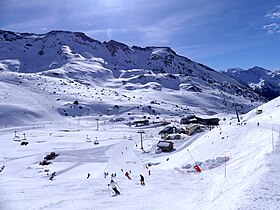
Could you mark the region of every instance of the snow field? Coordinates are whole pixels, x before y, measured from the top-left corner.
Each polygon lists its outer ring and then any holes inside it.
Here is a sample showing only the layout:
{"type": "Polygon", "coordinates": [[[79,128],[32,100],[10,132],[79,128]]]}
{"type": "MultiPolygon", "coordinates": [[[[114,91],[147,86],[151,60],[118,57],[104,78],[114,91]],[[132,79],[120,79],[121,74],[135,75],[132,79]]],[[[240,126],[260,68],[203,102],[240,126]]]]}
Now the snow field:
{"type": "MultiPolygon", "coordinates": [[[[178,114],[170,117],[170,113],[186,113],[175,105],[182,103],[182,98],[170,94],[171,100],[163,93],[138,90],[132,94],[125,90],[119,89],[116,93],[109,89],[103,90],[99,87],[88,90],[85,86],[55,78],[33,79],[20,80],[25,84],[18,87],[14,74],[5,72],[1,77],[7,76],[7,80],[0,82],[3,91],[1,91],[0,153],[0,165],[6,165],[0,176],[0,209],[10,210],[33,209],[125,209],[235,209],[275,209],[279,208],[279,158],[279,127],[280,121],[279,98],[261,106],[263,113],[257,116],[254,110],[242,116],[241,124],[229,114],[220,114],[221,124],[213,129],[202,132],[175,142],[175,152],[154,154],[155,145],[160,139],[158,132],[163,128],[155,124],[141,128],[127,125],[135,119],[142,119],[144,115],[151,117],[151,121],[160,121],[166,119],[176,126],[180,118],[178,114]],[[72,105],[78,98],[80,106],[91,107],[94,102],[99,109],[90,111],[92,115],[83,115],[79,117],[65,116],[60,115],[57,109],[72,105]],[[222,157],[228,157],[229,160],[210,169],[204,166],[201,173],[190,172],[182,167],[188,164],[194,164],[194,160],[206,164],[211,160],[215,163],[222,157]],[[117,173],[115,180],[121,189],[122,195],[112,198],[108,186],[111,173],[117,173]],[[163,102],[157,109],[163,113],[158,117],[147,114],[146,107],[151,100],[163,102]],[[60,154],[50,165],[42,166],[38,164],[50,151],[60,154]],[[29,145],[20,147],[20,142],[13,140],[15,133],[22,138],[25,133],[29,145]],[[127,111],[116,111],[106,116],[107,107],[113,109],[117,105],[122,108],[118,110],[129,110],[133,113],[127,116],[127,111]],[[139,130],[145,131],[143,144],[146,154],[140,148],[140,137],[139,130]],[[139,174],[145,175],[146,186],[140,186],[139,174]],[[53,182],[49,180],[50,174],[54,171],[58,173],[53,182]],[[130,169],[132,179],[128,180],[123,174],[130,169]],[[130,99],[138,108],[126,105],[130,99]],[[150,164],[151,176],[144,166],[150,164]],[[44,79],[46,83],[35,88],[34,84],[41,84],[44,79]],[[116,122],[115,118],[126,118],[121,122],[116,122]],[[110,177],[104,178],[104,172],[108,172],[110,177]],[[68,86],[58,85],[66,81],[68,86]],[[100,144],[93,145],[96,138],[100,144]],[[97,131],[97,117],[100,125],[97,131]],[[86,142],[87,135],[92,142],[86,142]],[[92,175],[86,179],[88,173],[92,175]]],[[[195,97],[193,103],[194,109],[201,110],[197,105],[195,97]]]]}

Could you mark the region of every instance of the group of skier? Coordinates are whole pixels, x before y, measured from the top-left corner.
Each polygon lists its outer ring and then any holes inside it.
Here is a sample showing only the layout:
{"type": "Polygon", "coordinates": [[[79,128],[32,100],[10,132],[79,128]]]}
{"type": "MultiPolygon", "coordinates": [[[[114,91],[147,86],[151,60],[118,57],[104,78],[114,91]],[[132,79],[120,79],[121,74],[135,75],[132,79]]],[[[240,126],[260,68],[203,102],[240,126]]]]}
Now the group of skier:
{"type": "MultiPolygon", "coordinates": [[[[116,178],[116,173],[112,173],[111,176],[111,180],[109,184],[108,183],[108,187],[111,187],[115,194],[113,195],[120,195],[120,188],[117,183],[117,182],[114,181],[114,178],[116,178]]],[[[143,186],[145,186],[144,176],[141,173],[140,175],[140,184],[143,186]]],[[[130,177],[131,172],[129,169],[129,173],[127,170],[124,174],[130,181],[131,179],[131,175],[130,177]]],[[[49,178],[49,180],[53,181],[56,175],[56,172],[53,172],[49,178]]],[[[106,177],[110,174],[108,172],[104,172],[104,178],[108,178],[106,177]]],[[[89,178],[91,175],[92,174],[88,173],[86,178],[89,179],[89,178]]],[[[148,172],[149,176],[150,174],[150,169],[148,172]]],[[[123,172],[123,169],[120,170],[123,172]]],[[[4,168],[3,166],[2,171],[4,168]]]]}
{"type": "MultiPolygon", "coordinates": [[[[115,182],[111,177],[111,180],[109,184],[108,183],[108,187],[111,187],[115,194],[113,195],[120,195],[120,190],[117,188],[120,188],[117,183],[118,182],[115,182]]],[[[140,184],[143,186],[145,186],[144,177],[141,173],[140,175],[140,184]]],[[[129,175],[128,176],[128,172],[126,172],[125,175],[126,176],[130,179],[131,179],[129,175]]]]}

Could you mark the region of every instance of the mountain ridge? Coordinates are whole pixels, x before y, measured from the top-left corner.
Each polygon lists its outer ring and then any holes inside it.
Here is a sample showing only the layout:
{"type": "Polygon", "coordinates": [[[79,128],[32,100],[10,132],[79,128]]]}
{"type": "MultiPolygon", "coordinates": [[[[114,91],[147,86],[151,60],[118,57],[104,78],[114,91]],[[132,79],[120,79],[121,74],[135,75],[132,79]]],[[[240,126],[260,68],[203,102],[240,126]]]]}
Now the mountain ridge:
{"type": "Polygon", "coordinates": [[[180,105],[195,106],[207,113],[232,112],[237,104],[241,112],[246,112],[259,105],[265,101],[265,98],[261,97],[246,86],[238,82],[224,74],[216,71],[202,64],[194,62],[188,58],[179,55],[169,47],[159,47],[149,46],[144,48],[135,46],[130,47],[126,44],[111,40],[107,42],[101,42],[93,39],[81,32],[60,31],[51,31],[45,34],[23,33],[18,33],[6,31],[0,31],[0,71],[8,72],[9,71],[27,74],[40,74],[40,76],[52,77],[70,80],[95,87],[112,88],[119,91],[136,91],[134,90],[147,91],[153,95],[155,90],[160,92],[173,99],[175,93],[176,97],[181,99],[180,105]],[[197,98],[197,104],[193,105],[192,100],[193,97],[197,98]]]}

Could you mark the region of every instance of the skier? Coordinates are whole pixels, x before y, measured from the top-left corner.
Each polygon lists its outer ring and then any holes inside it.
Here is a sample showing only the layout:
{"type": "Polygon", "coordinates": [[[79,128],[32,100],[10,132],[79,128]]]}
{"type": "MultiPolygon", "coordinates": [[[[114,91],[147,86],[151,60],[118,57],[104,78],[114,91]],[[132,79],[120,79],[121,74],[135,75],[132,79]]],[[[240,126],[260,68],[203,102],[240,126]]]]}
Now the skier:
{"type": "Polygon", "coordinates": [[[130,181],[131,179],[131,177],[130,177],[128,172],[126,171],[125,175],[130,181]]]}
{"type": "Polygon", "coordinates": [[[90,176],[90,173],[88,173],[87,178],[87,180],[90,176]]]}
{"type": "Polygon", "coordinates": [[[140,183],[143,187],[145,185],[144,178],[144,177],[141,173],[140,176],[140,183]]]}
{"type": "Polygon", "coordinates": [[[53,172],[50,178],[49,178],[52,182],[55,176],[56,176],[56,172],[53,172]]]}
{"type": "Polygon", "coordinates": [[[120,193],[118,189],[117,188],[117,183],[115,182],[111,179],[111,181],[108,185],[108,186],[112,186],[111,187],[115,193],[115,195],[120,195],[120,193]]]}
{"type": "Polygon", "coordinates": [[[104,177],[105,179],[108,175],[108,172],[104,172],[104,177]]]}
{"type": "Polygon", "coordinates": [[[0,173],[1,172],[4,170],[5,166],[6,165],[2,165],[0,169],[0,173]]]}

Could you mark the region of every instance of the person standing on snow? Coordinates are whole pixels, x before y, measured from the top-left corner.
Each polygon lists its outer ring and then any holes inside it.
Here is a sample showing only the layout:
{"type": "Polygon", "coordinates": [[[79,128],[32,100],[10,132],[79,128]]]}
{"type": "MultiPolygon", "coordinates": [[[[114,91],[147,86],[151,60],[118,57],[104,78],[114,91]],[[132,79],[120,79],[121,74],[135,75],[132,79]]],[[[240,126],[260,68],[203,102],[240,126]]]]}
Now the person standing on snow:
{"type": "Polygon", "coordinates": [[[143,187],[145,185],[144,178],[144,177],[141,173],[140,176],[140,183],[143,187]]]}
{"type": "Polygon", "coordinates": [[[87,180],[90,176],[90,173],[88,173],[87,178],[87,180]]]}
{"type": "Polygon", "coordinates": [[[115,193],[116,195],[120,195],[120,193],[118,189],[117,188],[117,183],[112,180],[111,181],[108,185],[108,186],[112,186],[111,187],[115,193]]]}

